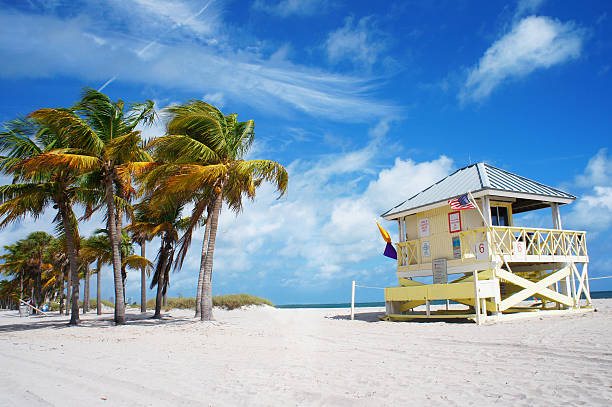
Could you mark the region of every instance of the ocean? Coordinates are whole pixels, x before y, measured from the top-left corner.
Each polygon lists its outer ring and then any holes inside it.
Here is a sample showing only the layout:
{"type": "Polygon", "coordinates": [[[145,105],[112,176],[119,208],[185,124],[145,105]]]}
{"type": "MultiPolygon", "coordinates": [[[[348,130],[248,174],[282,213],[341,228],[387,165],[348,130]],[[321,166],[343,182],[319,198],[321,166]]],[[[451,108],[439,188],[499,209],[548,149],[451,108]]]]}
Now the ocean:
{"type": "MultiPolygon", "coordinates": [[[[335,303],[313,304],[294,304],[276,305],[276,308],[289,308],[293,309],[306,308],[350,308],[350,302],[344,303],[335,303]]],[[[370,307],[385,307],[385,302],[355,302],[355,308],[370,307]]],[[[612,291],[592,291],[591,294],[591,298],[593,299],[612,298],[612,291]]],[[[445,304],[445,300],[440,300],[438,301],[432,301],[432,304],[445,304]]]]}

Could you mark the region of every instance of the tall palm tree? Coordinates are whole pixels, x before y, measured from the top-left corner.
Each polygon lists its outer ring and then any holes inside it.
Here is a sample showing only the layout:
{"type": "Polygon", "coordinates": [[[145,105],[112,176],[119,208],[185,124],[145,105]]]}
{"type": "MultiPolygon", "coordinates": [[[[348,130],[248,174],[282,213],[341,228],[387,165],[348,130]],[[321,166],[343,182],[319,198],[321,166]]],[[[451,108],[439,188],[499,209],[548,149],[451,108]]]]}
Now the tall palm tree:
{"type": "Polygon", "coordinates": [[[272,182],[282,196],[286,190],[289,176],[283,166],[276,162],[268,160],[243,160],[254,139],[254,121],[238,122],[236,114],[225,115],[217,108],[203,101],[193,100],[185,104],[167,108],[170,118],[167,128],[167,135],[149,143],[154,150],[155,161],[167,163],[156,170],[160,175],[157,197],[162,200],[164,196],[179,194],[196,200],[190,226],[194,227],[206,209],[210,209],[209,223],[207,227],[208,240],[202,243],[206,248],[200,270],[200,278],[202,282],[200,320],[212,320],[212,274],[214,253],[219,215],[224,201],[235,211],[239,212],[242,207],[242,196],[254,197],[256,187],[264,180],[272,182]]]}
{"type": "Polygon", "coordinates": [[[142,147],[140,131],[136,130],[137,125],[152,123],[155,117],[154,105],[152,101],[126,107],[122,100],[113,103],[107,95],[87,87],[83,92],[81,99],[70,111],[63,109],[40,109],[29,115],[53,128],[60,130],[67,141],[69,149],[57,150],[48,153],[43,160],[39,160],[37,164],[45,168],[59,166],[78,165],[83,174],[87,173],[89,182],[97,181],[96,188],[105,193],[102,202],[106,208],[106,215],[111,245],[115,292],[115,324],[125,324],[125,307],[120,248],[122,216],[129,207],[125,198],[131,192],[131,183],[130,168],[136,166],[138,162],[150,162],[150,156],[142,147]]]}
{"type": "Polygon", "coordinates": [[[58,129],[35,119],[17,119],[5,125],[5,131],[0,132],[0,150],[5,154],[0,160],[0,169],[5,173],[13,176],[13,184],[0,186],[0,229],[29,215],[35,218],[41,215],[46,207],[52,205],[58,212],[54,220],[60,233],[65,236],[69,259],[72,290],[72,304],[70,324],[77,325],[79,318],[78,300],[79,292],[79,282],[77,269],[78,233],[77,221],[72,208],[73,203],[84,198],[88,192],[78,185],[78,176],[80,172],[81,163],[77,160],[66,161],[58,165],[52,162],[53,152],[66,148],[66,140],[58,129]]]}

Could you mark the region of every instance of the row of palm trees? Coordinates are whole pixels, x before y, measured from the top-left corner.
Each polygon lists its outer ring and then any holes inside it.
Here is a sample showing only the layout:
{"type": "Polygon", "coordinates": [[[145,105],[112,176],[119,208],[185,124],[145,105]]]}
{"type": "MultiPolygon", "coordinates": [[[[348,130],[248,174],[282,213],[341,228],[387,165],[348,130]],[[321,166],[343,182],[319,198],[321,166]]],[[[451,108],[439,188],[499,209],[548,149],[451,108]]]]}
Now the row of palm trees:
{"type": "MultiPolygon", "coordinates": [[[[13,244],[4,246],[4,254],[0,255],[0,272],[12,279],[0,281],[0,301],[2,306],[14,308],[19,305],[17,299],[30,297],[35,308],[39,308],[48,300],[58,300],[60,315],[64,309],[64,298],[70,304],[70,294],[63,296],[65,281],[71,281],[66,253],[65,239],[55,237],[43,231],[38,231],[29,234],[26,238],[19,240],[13,244]]],[[[80,238],[78,262],[79,280],[84,280],[83,307],[83,313],[88,312],[90,301],[90,265],[95,264],[94,272],[97,276],[97,314],[101,315],[101,267],[105,264],[111,264],[112,253],[109,238],[106,230],[99,229],[89,238],[80,238]]],[[[121,242],[121,252],[124,265],[133,269],[150,267],[150,262],[140,256],[135,256],[132,241],[124,231],[121,242]]],[[[70,293],[71,286],[67,286],[67,292],[70,293]]]]}
{"type": "Polygon", "coordinates": [[[78,233],[78,220],[89,219],[94,213],[102,211],[105,221],[104,230],[110,246],[109,261],[113,268],[115,308],[114,320],[118,324],[125,324],[124,282],[129,261],[127,254],[121,252],[122,235],[128,232],[144,251],[140,259],[133,258],[132,266],[141,268],[143,281],[147,264],[144,258],[145,243],[159,236],[160,242],[151,287],[156,286],[159,299],[168,289],[170,270],[181,268],[196,228],[204,226],[205,230],[196,298],[196,315],[205,320],[212,320],[212,273],[218,219],[223,205],[238,213],[242,208],[242,197],[254,198],[256,188],[264,181],[272,182],[282,196],[287,189],[288,173],[278,162],[266,160],[244,160],[254,140],[254,121],[239,122],[236,114],[225,115],[217,108],[203,101],[195,100],[163,110],[166,127],[166,135],[150,140],[143,140],[139,129],[158,121],[152,100],[127,106],[122,100],[113,102],[107,95],[87,87],[78,102],[71,108],[44,108],[5,124],[5,129],[0,134],[0,171],[12,177],[12,184],[0,186],[0,228],[28,216],[39,217],[48,206],[57,211],[54,220],[66,259],[71,289],[71,324],[79,323],[79,265],[87,254],[78,233]],[[79,219],[74,211],[78,207],[85,209],[79,219]],[[180,217],[187,208],[192,208],[188,217],[180,217]]]}

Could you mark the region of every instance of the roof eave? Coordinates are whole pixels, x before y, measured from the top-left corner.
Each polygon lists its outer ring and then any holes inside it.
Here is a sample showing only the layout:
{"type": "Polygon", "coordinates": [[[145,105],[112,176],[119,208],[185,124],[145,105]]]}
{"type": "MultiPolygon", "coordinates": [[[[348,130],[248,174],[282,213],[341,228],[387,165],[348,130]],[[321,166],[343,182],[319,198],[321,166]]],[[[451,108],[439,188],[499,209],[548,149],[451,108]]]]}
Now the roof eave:
{"type": "MultiPolygon", "coordinates": [[[[490,188],[485,188],[471,193],[474,198],[479,198],[485,196],[494,196],[518,198],[546,202],[562,204],[568,204],[573,202],[577,198],[573,196],[565,198],[563,197],[543,195],[494,189],[490,188]]],[[[431,203],[393,213],[386,212],[381,215],[382,218],[386,220],[394,220],[405,216],[409,216],[414,214],[446,205],[449,200],[464,194],[462,194],[431,203]]]]}

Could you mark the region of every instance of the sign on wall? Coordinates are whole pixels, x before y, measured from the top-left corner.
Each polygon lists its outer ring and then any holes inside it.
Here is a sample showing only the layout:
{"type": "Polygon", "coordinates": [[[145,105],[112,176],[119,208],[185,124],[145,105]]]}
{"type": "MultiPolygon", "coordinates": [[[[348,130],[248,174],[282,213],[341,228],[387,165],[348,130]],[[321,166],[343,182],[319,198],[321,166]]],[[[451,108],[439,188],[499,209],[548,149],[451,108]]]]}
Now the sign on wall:
{"type": "Polygon", "coordinates": [[[420,218],[418,222],[418,227],[419,237],[424,238],[422,237],[427,237],[430,235],[430,231],[429,218],[420,218]]]}
{"type": "Polygon", "coordinates": [[[475,249],[476,259],[479,260],[488,260],[489,258],[489,250],[488,243],[487,241],[483,241],[481,242],[480,242],[475,245],[475,249]]]}
{"type": "Polygon", "coordinates": [[[443,284],[448,283],[447,262],[446,258],[440,258],[432,260],[433,283],[436,284],[443,284]]]}
{"type": "Polygon", "coordinates": [[[422,241],[422,247],[421,254],[423,258],[427,258],[431,257],[430,246],[430,242],[428,241],[422,241]]]}
{"type": "Polygon", "coordinates": [[[457,236],[452,238],[453,258],[458,259],[462,258],[460,237],[458,236],[457,236]]]}
{"type": "Polygon", "coordinates": [[[449,228],[449,232],[452,233],[460,232],[462,229],[460,211],[455,211],[457,212],[451,212],[448,214],[449,228]]]}

